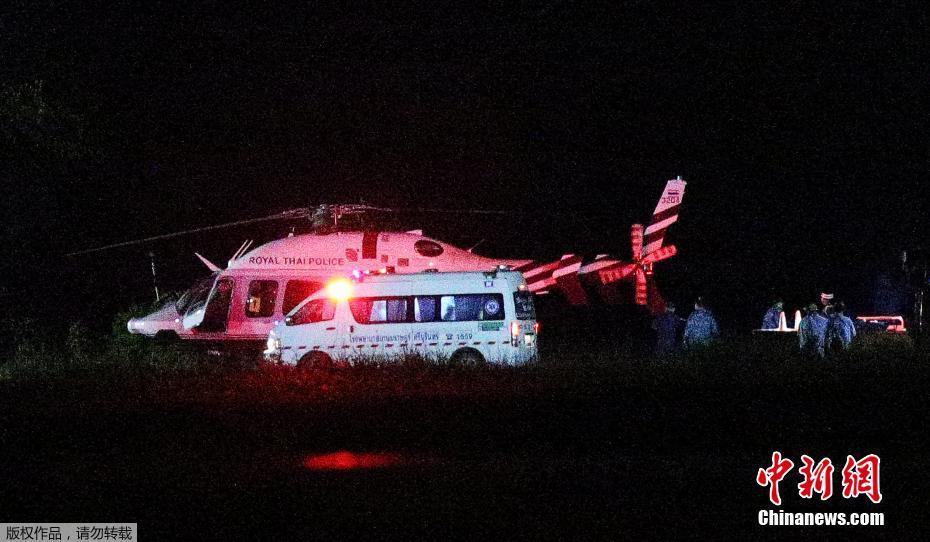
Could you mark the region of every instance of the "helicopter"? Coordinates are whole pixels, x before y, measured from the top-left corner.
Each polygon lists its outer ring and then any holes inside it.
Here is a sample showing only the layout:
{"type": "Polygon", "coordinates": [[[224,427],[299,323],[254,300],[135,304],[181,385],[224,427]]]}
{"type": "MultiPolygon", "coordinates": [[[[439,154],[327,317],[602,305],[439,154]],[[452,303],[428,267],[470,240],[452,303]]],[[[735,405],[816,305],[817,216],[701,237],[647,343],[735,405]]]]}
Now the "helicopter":
{"type": "MultiPolygon", "coordinates": [[[[195,252],[211,274],[153,313],[127,321],[128,332],[157,338],[201,341],[211,344],[263,344],[271,328],[306,298],[325,286],[332,277],[377,273],[398,273],[478,271],[507,268],[523,272],[529,290],[538,296],[558,292],[570,305],[586,305],[594,292],[618,281],[632,280],[635,285],[634,303],[659,313],[665,305],[654,283],[654,264],[676,255],[677,248],[663,244],[667,229],[677,221],[687,182],[678,177],[667,182],[647,228],[635,223],[631,230],[631,261],[621,261],[602,253],[589,261],[576,254],[566,254],[556,261],[542,262],[526,259],[489,258],[424,235],[422,230],[380,231],[368,227],[358,220],[372,213],[402,210],[358,204],[327,204],[312,208],[294,209],[273,215],[124,242],[69,254],[78,255],[205,231],[267,221],[305,219],[311,222],[310,232],[274,240],[253,248],[251,240],[244,242],[223,268],[195,252]]],[[[406,209],[402,211],[454,213],[458,212],[497,214],[501,212],[476,210],[406,209]]]]}

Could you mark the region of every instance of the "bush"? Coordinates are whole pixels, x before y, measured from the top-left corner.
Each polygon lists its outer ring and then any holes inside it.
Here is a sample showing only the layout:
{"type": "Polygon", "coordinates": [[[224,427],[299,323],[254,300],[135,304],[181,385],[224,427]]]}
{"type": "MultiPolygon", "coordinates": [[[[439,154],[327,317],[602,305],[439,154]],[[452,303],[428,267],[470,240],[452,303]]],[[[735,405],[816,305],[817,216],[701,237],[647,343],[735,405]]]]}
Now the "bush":
{"type": "Polygon", "coordinates": [[[180,342],[166,343],[141,335],[129,333],[125,324],[132,318],[143,316],[161,307],[138,305],[116,314],[113,319],[109,336],[104,338],[106,363],[120,370],[155,369],[162,371],[187,370],[206,362],[205,356],[199,355],[197,351],[180,342]]]}
{"type": "Polygon", "coordinates": [[[66,347],[71,363],[81,366],[87,366],[93,363],[95,359],[99,359],[97,350],[94,345],[99,345],[99,337],[93,337],[89,329],[81,323],[74,323],[69,326],[66,339],[66,347]]]}
{"type": "Polygon", "coordinates": [[[61,346],[61,341],[52,336],[52,332],[29,317],[7,318],[2,322],[3,346],[2,376],[6,379],[14,378],[26,374],[47,374],[57,372],[66,364],[67,355],[61,346]]]}
{"type": "Polygon", "coordinates": [[[916,353],[914,342],[912,338],[906,335],[893,334],[887,333],[879,333],[858,337],[851,346],[850,354],[859,357],[867,357],[872,358],[877,357],[904,358],[911,359],[916,353]]]}
{"type": "Polygon", "coordinates": [[[46,379],[71,376],[98,375],[102,372],[120,372],[144,370],[168,371],[187,370],[204,363],[204,357],[180,344],[163,344],[146,337],[129,334],[125,324],[130,318],[152,311],[149,307],[138,306],[119,313],[113,318],[109,335],[95,332],[81,322],[74,322],[65,330],[56,332],[27,317],[0,321],[3,348],[0,360],[0,379],[29,378],[46,379]]]}

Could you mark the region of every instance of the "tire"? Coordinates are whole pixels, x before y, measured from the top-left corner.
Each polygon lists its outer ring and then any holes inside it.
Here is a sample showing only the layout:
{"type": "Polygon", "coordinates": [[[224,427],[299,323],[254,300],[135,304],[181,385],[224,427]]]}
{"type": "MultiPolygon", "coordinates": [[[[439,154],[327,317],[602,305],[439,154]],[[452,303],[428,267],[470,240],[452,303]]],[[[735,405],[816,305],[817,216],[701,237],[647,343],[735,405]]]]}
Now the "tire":
{"type": "Polygon", "coordinates": [[[450,363],[455,366],[468,367],[481,367],[486,366],[487,362],[483,356],[478,350],[471,348],[462,348],[453,353],[450,359],[450,363]]]}
{"type": "Polygon", "coordinates": [[[326,352],[312,351],[303,356],[297,363],[297,368],[301,370],[318,369],[328,369],[333,367],[333,360],[326,352]]]}

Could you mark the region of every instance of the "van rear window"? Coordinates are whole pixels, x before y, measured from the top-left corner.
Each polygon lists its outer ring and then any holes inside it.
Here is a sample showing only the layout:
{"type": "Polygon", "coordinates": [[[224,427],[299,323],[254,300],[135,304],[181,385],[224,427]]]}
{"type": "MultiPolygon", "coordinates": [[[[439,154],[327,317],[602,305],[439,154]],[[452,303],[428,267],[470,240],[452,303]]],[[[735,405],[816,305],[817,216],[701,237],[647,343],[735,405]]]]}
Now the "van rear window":
{"type": "Polygon", "coordinates": [[[514,293],[514,298],[516,318],[520,320],[531,320],[536,318],[534,301],[531,293],[527,291],[518,291],[514,293]]]}

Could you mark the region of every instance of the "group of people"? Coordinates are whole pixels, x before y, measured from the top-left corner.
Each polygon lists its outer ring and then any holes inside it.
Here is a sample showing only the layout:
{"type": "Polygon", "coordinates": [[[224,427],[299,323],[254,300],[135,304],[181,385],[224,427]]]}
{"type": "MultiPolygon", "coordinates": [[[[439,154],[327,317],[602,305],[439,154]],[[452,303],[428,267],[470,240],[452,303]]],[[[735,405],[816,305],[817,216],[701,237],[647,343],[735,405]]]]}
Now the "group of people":
{"type": "MultiPolygon", "coordinates": [[[[799,346],[802,354],[807,357],[820,359],[831,356],[848,348],[857,334],[854,322],[846,314],[845,304],[841,301],[834,302],[832,294],[823,293],[821,297],[821,306],[811,302],[804,310],[805,313],[798,327],[799,346]]],[[[783,302],[779,299],[768,310],[763,318],[762,329],[778,329],[780,316],[783,311],[783,302]]]]}
{"type": "Polygon", "coordinates": [[[665,312],[654,319],[653,326],[657,336],[656,351],[658,355],[666,355],[677,349],[679,331],[683,325],[682,345],[686,348],[691,348],[708,345],[719,336],[719,328],[715,318],[702,299],[698,298],[695,302],[693,311],[686,320],[676,314],[677,307],[671,302],[667,303],[665,312]]]}
{"type": "MultiPolygon", "coordinates": [[[[856,328],[852,319],[847,316],[845,304],[841,301],[833,302],[833,294],[821,294],[821,306],[813,302],[803,309],[805,313],[798,326],[799,348],[805,357],[821,359],[829,357],[848,348],[856,335],[856,328]]],[[[676,313],[677,309],[674,303],[667,303],[665,311],[654,319],[652,326],[656,333],[656,355],[663,356],[671,353],[679,347],[678,337],[682,327],[681,344],[685,349],[709,345],[719,336],[719,328],[715,318],[702,299],[698,298],[694,305],[694,309],[686,320],[676,313]]],[[[782,300],[777,300],[767,311],[763,318],[762,329],[779,329],[781,315],[785,309],[782,300]]]]}

